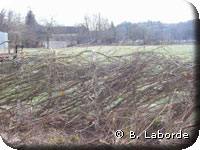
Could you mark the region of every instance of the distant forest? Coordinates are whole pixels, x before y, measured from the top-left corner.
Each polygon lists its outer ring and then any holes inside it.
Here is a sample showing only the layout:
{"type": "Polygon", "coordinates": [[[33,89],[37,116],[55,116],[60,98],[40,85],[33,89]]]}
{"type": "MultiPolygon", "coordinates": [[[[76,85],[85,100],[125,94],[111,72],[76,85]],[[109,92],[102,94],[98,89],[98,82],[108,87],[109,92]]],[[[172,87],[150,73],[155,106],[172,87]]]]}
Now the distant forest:
{"type": "Polygon", "coordinates": [[[13,11],[7,11],[4,9],[0,11],[0,31],[8,32],[9,39],[13,45],[18,44],[22,44],[26,47],[43,47],[43,42],[56,41],[74,41],[72,45],[86,44],[95,45],[110,45],[125,44],[130,45],[163,44],[174,44],[182,42],[190,42],[195,40],[195,22],[198,20],[190,20],[190,21],[171,24],[150,21],[137,23],[126,22],[116,25],[111,21],[111,22],[107,19],[102,17],[101,14],[95,14],[91,16],[85,16],[82,23],[78,25],[74,26],[62,26],[58,25],[54,19],[46,20],[45,19],[41,22],[36,21],[34,13],[30,9],[27,13],[26,17],[23,19],[20,14],[17,14],[13,11]]]}
{"type": "Polygon", "coordinates": [[[152,41],[173,40],[195,40],[194,34],[195,26],[194,28],[195,20],[189,20],[191,21],[177,23],[175,24],[167,24],[159,22],[154,22],[150,21],[141,23],[135,23],[125,22],[121,24],[117,25],[116,29],[117,33],[121,33],[121,35],[119,34],[118,38],[121,39],[125,35],[132,40],[143,39],[145,38],[140,35],[141,31],[147,39],[152,41]]]}

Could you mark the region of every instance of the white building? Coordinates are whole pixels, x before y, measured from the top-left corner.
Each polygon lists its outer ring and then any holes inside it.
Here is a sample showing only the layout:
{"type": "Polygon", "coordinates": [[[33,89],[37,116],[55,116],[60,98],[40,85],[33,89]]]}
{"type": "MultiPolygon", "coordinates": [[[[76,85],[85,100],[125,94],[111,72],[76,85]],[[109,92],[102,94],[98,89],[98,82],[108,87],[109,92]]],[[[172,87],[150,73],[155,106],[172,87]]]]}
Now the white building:
{"type": "Polygon", "coordinates": [[[7,50],[8,48],[8,43],[6,42],[4,41],[8,41],[8,33],[4,32],[1,32],[0,30],[0,43],[4,42],[6,43],[1,44],[0,46],[0,50],[7,50]]]}
{"type": "MultiPolygon", "coordinates": [[[[59,48],[66,48],[67,46],[67,42],[63,41],[49,41],[49,48],[54,48],[52,49],[59,48]]],[[[47,42],[44,42],[44,47],[47,48],[47,42]]]]}

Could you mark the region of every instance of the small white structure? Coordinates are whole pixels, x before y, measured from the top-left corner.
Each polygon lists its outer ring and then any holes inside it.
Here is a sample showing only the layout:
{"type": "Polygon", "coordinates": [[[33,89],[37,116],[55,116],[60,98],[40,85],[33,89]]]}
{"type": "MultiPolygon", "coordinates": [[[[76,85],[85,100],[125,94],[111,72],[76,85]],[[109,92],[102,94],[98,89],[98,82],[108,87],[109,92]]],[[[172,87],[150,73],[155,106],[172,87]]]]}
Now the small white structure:
{"type": "MultiPolygon", "coordinates": [[[[67,46],[67,42],[63,41],[49,41],[49,48],[54,48],[52,49],[59,48],[66,48],[67,46]]],[[[44,47],[47,48],[47,42],[44,42],[44,47]]]]}
{"type": "Polygon", "coordinates": [[[8,33],[4,32],[1,32],[0,30],[0,43],[5,42],[2,44],[0,44],[0,50],[7,50],[8,48],[8,43],[4,41],[8,41],[8,33]]]}

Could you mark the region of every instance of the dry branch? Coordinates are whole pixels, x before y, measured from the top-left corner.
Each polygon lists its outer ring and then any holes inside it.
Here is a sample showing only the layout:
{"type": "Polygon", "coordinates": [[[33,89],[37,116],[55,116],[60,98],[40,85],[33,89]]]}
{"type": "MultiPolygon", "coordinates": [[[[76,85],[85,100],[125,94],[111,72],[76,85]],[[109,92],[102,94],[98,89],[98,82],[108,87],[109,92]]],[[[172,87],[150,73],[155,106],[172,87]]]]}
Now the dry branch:
{"type": "MultiPolygon", "coordinates": [[[[18,61],[16,60],[0,64],[0,108],[1,128],[7,131],[22,130],[28,130],[35,127],[39,124],[51,124],[52,127],[61,122],[65,125],[59,125],[64,129],[67,134],[73,132],[74,134],[78,131],[82,138],[79,142],[83,144],[89,141],[98,143],[98,140],[91,140],[94,138],[109,143],[114,144],[113,138],[114,138],[113,132],[119,129],[124,129],[125,131],[134,130],[138,134],[142,135],[145,129],[152,132],[156,129],[160,129],[163,127],[171,127],[171,131],[177,131],[181,128],[188,125],[186,116],[180,117],[186,110],[193,106],[194,94],[194,66],[193,62],[185,62],[178,58],[164,55],[157,52],[136,52],[124,55],[109,56],[100,52],[96,52],[87,50],[75,55],[62,55],[57,58],[54,54],[32,55],[28,56],[18,61]],[[181,119],[185,121],[178,129],[174,121],[178,122],[181,119]],[[173,94],[173,101],[168,102],[168,100],[173,94]],[[183,108],[175,108],[176,104],[183,108]],[[107,138],[98,137],[100,134],[107,138]],[[169,104],[170,110],[166,109],[169,104]],[[165,119],[171,120],[166,122],[165,119]],[[91,138],[87,138],[89,134],[91,138]]],[[[125,138],[124,142],[128,143],[125,138]]]]}

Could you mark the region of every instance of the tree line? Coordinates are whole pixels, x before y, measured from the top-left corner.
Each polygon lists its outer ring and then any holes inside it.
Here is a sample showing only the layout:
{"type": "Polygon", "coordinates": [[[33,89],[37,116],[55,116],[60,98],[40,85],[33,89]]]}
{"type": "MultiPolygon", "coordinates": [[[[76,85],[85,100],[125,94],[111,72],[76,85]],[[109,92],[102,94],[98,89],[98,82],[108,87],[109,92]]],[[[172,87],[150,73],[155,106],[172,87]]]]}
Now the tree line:
{"type": "Polygon", "coordinates": [[[83,43],[85,41],[93,41],[94,43],[101,44],[110,44],[123,42],[128,44],[129,43],[138,44],[136,43],[147,44],[161,44],[162,42],[166,42],[171,43],[175,41],[189,41],[195,40],[195,21],[197,20],[190,20],[190,21],[171,24],[162,23],[159,21],[155,22],[151,21],[135,23],[128,22],[124,22],[116,26],[115,27],[113,22],[109,23],[108,19],[102,18],[100,14],[99,14],[88,17],[87,15],[84,19],[84,23],[82,24],[82,28],[83,30],[80,35],[83,43]]]}
{"type": "MultiPolygon", "coordinates": [[[[158,21],[156,22],[151,21],[135,23],[129,22],[124,22],[120,24],[116,25],[111,21],[104,17],[99,13],[85,16],[82,23],[78,25],[71,27],[56,25],[55,19],[51,18],[50,20],[44,19],[43,22],[38,23],[33,12],[34,11],[29,10],[26,15],[25,19],[22,18],[20,14],[18,14],[11,10],[9,11],[2,9],[0,12],[0,31],[8,32],[9,36],[9,40],[13,43],[10,45],[21,44],[25,47],[42,47],[42,42],[46,41],[48,45],[49,42],[55,34],[75,34],[76,36],[67,37],[69,38],[73,38],[77,44],[92,44],[90,45],[104,44],[108,45],[113,44],[118,44],[122,43],[129,44],[160,44],[164,42],[168,42],[188,40],[195,40],[195,25],[195,20],[190,20],[190,21],[171,24],[162,23],[158,21]]],[[[61,40],[66,40],[65,38],[61,40]]]]}
{"type": "Polygon", "coordinates": [[[41,42],[44,41],[48,41],[50,38],[50,34],[52,34],[52,28],[54,23],[51,19],[50,21],[46,20],[39,24],[36,19],[34,14],[31,10],[27,12],[25,19],[22,18],[21,14],[18,14],[11,10],[9,11],[4,10],[6,9],[2,9],[0,12],[0,31],[7,32],[9,36],[8,37],[11,42],[10,45],[13,46],[21,44],[22,45],[25,47],[32,48],[40,47],[41,42]]]}

